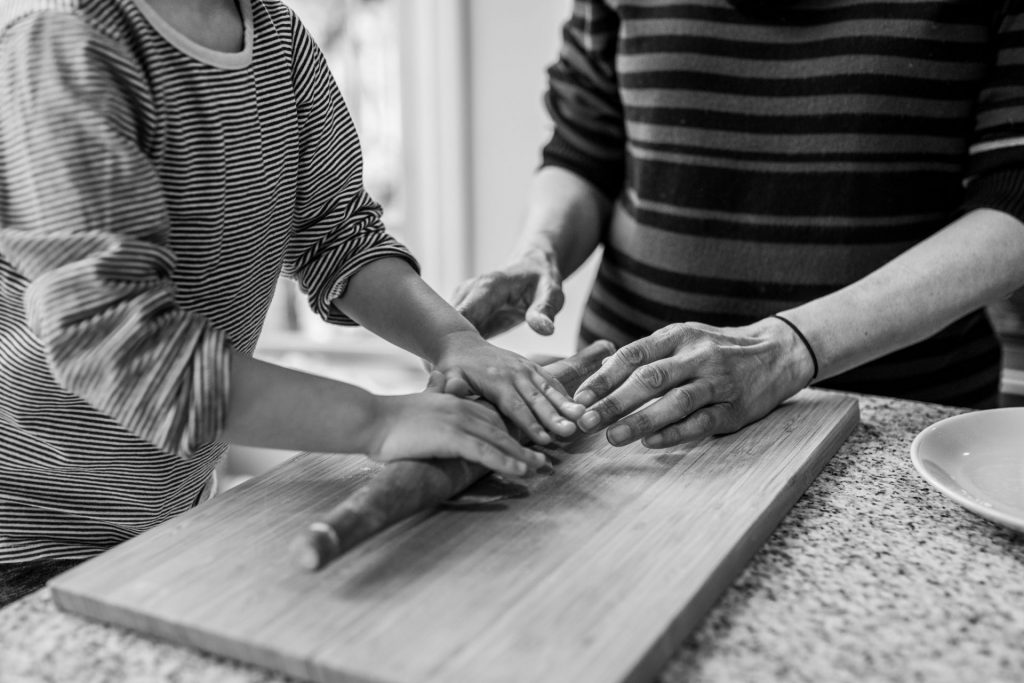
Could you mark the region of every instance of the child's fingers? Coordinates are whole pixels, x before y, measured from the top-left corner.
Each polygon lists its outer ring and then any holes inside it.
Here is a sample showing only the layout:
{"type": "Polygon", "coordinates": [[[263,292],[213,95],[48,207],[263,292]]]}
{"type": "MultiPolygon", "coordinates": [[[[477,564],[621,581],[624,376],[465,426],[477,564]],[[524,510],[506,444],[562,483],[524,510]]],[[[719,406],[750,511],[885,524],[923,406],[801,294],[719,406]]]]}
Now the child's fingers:
{"type": "Polygon", "coordinates": [[[548,372],[541,368],[533,379],[562,416],[573,421],[577,420],[586,410],[585,406],[572,400],[562,384],[548,372]]]}
{"type": "MultiPolygon", "coordinates": [[[[467,437],[466,442],[460,450],[459,457],[476,462],[499,473],[514,476],[524,476],[532,467],[525,461],[510,456],[483,440],[467,437]]],[[[540,466],[535,464],[534,469],[540,466]]]]}
{"type": "Polygon", "coordinates": [[[514,383],[522,398],[543,427],[557,435],[564,437],[572,435],[576,428],[574,423],[563,416],[556,407],[558,403],[551,399],[559,393],[539,373],[533,372],[526,375],[517,375],[514,379],[514,383]]]}
{"type": "Polygon", "coordinates": [[[443,392],[464,398],[470,396],[474,393],[472,388],[466,378],[459,373],[450,373],[443,376],[445,380],[443,387],[443,392]]]}
{"type": "Polygon", "coordinates": [[[436,393],[444,393],[446,384],[446,379],[443,373],[436,371],[431,371],[428,377],[426,386],[424,390],[425,392],[436,393]]]}
{"type": "Polygon", "coordinates": [[[462,426],[467,438],[473,440],[465,444],[470,450],[462,449],[461,457],[473,460],[498,471],[509,474],[522,475],[529,469],[535,469],[546,464],[546,458],[540,453],[522,446],[507,431],[497,415],[488,409],[488,414],[481,419],[472,419],[467,421],[462,426]]]}
{"type": "MultiPolygon", "coordinates": [[[[492,400],[502,414],[523,431],[526,437],[539,444],[548,444],[552,442],[552,437],[535,417],[534,409],[524,399],[519,388],[522,381],[519,376],[513,378],[512,386],[503,386],[492,400]]],[[[539,394],[539,390],[534,387],[533,392],[539,394]]]]}

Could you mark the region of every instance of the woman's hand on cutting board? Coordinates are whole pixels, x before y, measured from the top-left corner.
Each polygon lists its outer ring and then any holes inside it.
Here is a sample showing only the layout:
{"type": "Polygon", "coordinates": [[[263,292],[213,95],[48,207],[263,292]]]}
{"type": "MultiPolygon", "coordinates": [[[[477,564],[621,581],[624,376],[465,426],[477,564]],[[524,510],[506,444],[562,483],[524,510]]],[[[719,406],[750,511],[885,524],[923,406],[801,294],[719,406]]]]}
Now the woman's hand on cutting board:
{"type": "Polygon", "coordinates": [[[731,433],[759,419],[809,383],[813,371],[810,357],[799,338],[780,320],[769,318],[742,328],[722,328],[696,323],[671,324],[650,335],[622,347],[579,387],[574,399],[589,407],[577,424],[588,433],[608,426],[606,437],[612,445],[620,446],[639,440],[649,448],[663,448],[717,434],[731,433]]]}
{"type": "Polygon", "coordinates": [[[459,458],[475,462],[503,474],[518,476],[547,463],[543,455],[521,445],[510,435],[497,411],[485,404],[442,393],[446,380],[442,372],[432,372],[425,392],[419,394],[376,397],[376,410],[369,426],[371,433],[369,455],[379,461],[406,459],[459,458]]]}
{"type": "Polygon", "coordinates": [[[582,415],[584,408],[570,398],[557,380],[535,363],[515,353],[490,344],[474,331],[459,331],[446,336],[442,343],[443,352],[434,367],[444,377],[444,392],[464,397],[475,394],[488,400],[531,441],[545,445],[552,442],[552,436],[569,437],[577,431],[574,421],[582,415]]]}

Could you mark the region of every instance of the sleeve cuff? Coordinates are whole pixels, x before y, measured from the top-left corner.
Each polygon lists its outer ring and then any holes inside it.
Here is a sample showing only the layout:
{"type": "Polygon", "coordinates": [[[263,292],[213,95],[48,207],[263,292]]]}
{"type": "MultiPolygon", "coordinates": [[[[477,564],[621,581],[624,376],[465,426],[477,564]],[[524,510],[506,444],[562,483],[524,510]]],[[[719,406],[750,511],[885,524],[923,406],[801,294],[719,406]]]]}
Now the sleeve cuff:
{"type": "Polygon", "coordinates": [[[395,240],[389,239],[384,243],[363,253],[357,258],[347,263],[345,269],[335,276],[333,284],[325,290],[326,294],[322,297],[310,297],[310,304],[319,316],[328,323],[346,326],[354,326],[359,325],[335,307],[332,302],[344,295],[350,280],[360,269],[372,262],[384,258],[400,258],[408,262],[417,273],[422,272],[419,263],[405,247],[395,240]]]}
{"type": "Polygon", "coordinates": [[[621,194],[625,173],[620,164],[611,165],[601,162],[579,152],[556,130],[551,139],[542,151],[542,166],[556,166],[569,170],[592,184],[612,202],[621,194]]]}
{"type": "Polygon", "coordinates": [[[964,212],[981,208],[995,209],[1011,215],[1024,223],[1024,168],[1004,168],[981,175],[970,180],[967,186],[965,199],[962,205],[964,212]]]}

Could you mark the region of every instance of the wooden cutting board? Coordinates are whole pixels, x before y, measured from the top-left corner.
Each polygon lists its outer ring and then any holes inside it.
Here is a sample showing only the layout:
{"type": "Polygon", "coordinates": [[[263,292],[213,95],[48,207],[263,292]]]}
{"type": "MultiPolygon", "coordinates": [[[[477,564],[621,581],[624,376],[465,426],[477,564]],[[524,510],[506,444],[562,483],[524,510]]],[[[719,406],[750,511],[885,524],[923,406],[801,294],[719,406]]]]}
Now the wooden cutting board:
{"type": "Polygon", "coordinates": [[[809,389],[739,433],[665,451],[610,447],[600,434],[585,438],[552,453],[561,460],[554,474],[527,479],[530,496],[487,505],[447,508],[406,520],[314,574],[295,567],[286,551],[294,537],[374,473],[378,466],[359,456],[305,454],[52,580],[53,597],[62,609],[313,681],[434,682],[593,682],[646,681],[655,678],[673,651],[726,588],[859,422],[857,403],[852,397],[809,389]]]}

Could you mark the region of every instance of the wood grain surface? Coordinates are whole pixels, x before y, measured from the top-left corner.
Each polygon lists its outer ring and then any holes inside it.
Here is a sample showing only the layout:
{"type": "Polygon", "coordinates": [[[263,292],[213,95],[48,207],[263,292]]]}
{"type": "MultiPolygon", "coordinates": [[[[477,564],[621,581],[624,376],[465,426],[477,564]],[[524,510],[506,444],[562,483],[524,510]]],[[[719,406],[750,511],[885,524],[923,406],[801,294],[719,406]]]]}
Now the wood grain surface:
{"type": "MultiPolygon", "coordinates": [[[[435,459],[431,460],[407,460],[388,463],[368,482],[345,499],[323,517],[314,521],[296,541],[290,550],[298,566],[312,570],[319,569],[376,533],[417,513],[430,510],[449,500],[490,473],[485,466],[462,459],[435,459]]],[[[583,381],[599,368],[603,359],[616,350],[609,340],[594,341],[572,356],[549,364],[546,369],[571,397],[583,381]]],[[[506,426],[523,442],[527,442],[506,419],[506,426]]]]}
{"type": "Polygon", "coordinates": [[[306,524],[365,482],[379,467],[359,456],[305,454],[52,580],[51,587],[57,605],[66,610],[314,681],[417,682],[608,682],[653,680],[669,656],[729,584],[858,423],[857,403],[852,397],[807,389],[759,422],[735,434],[663,451],[612,447],[598,434],[548,452],[560,462],[553,474],[525,479],[531,495],[486,506],[445,509],[413,517],[374,537],[317,574],[295,567],[285,550],[306,524]]]}

